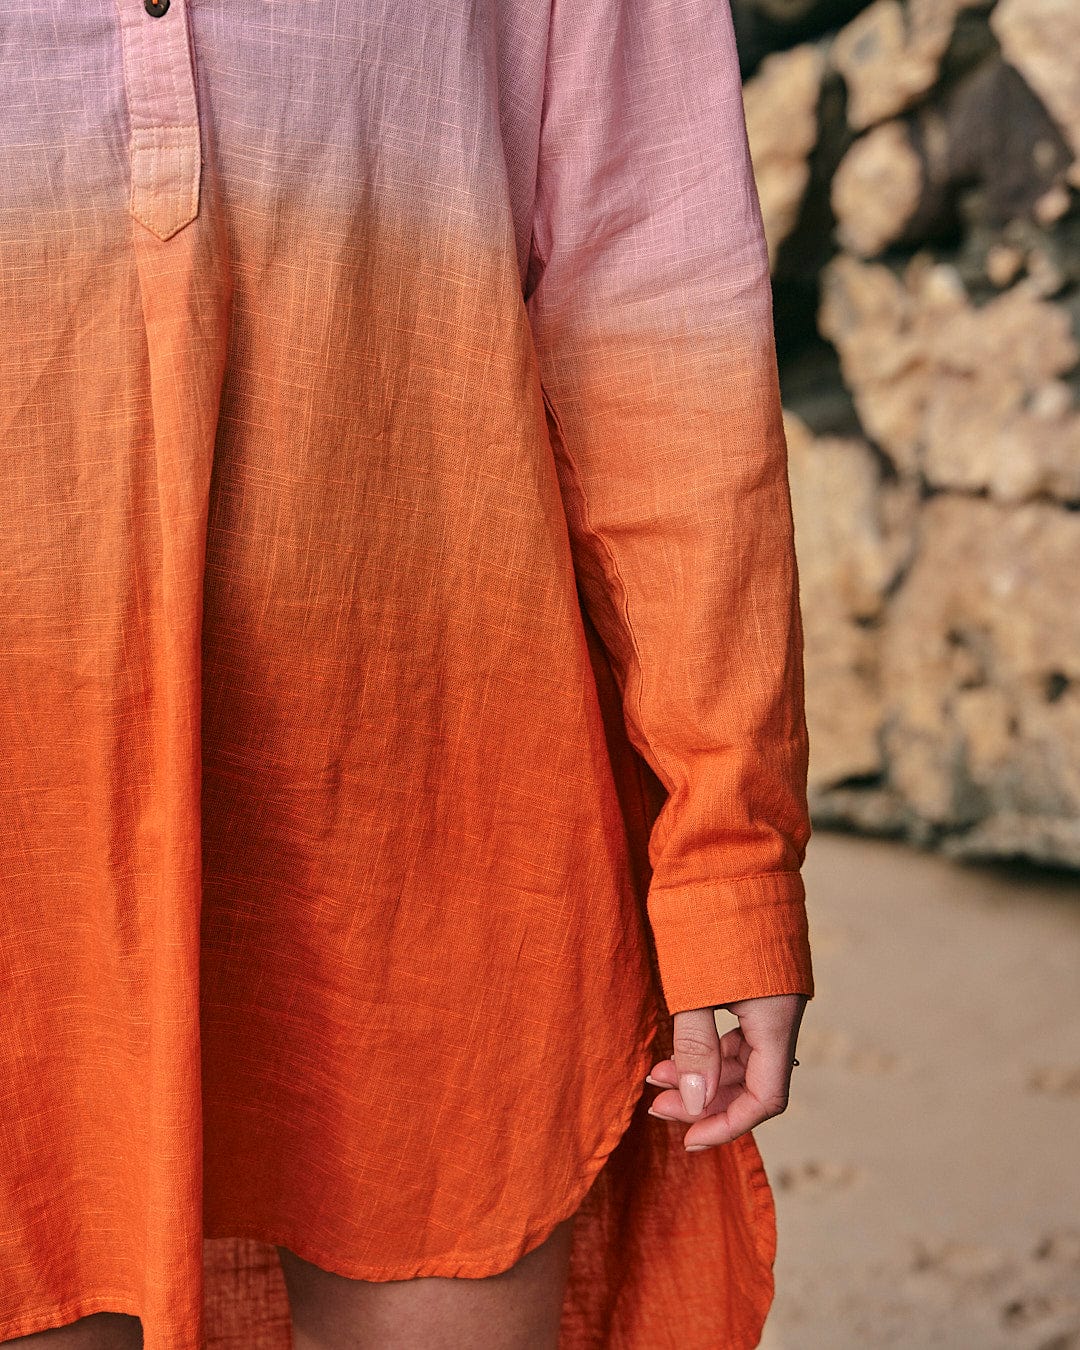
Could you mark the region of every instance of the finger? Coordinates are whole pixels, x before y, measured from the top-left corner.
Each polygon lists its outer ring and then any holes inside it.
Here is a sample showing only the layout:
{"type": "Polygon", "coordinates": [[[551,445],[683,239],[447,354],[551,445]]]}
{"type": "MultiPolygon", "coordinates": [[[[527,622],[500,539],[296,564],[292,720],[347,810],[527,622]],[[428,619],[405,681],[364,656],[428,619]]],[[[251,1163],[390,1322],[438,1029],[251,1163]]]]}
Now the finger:
{"type": "Polygon", "coordinates": [[[738,1059],[744,1066],[747,1061],[750,1053],[750,1046],[740,1025],[736,1025],[728,1030],[720,1039],[721,1053],[725,1058],[738,1059]]]}
{"type": "Polygon", "coordinates": [[[673,1061],[669,1058],[661,1061],[654,1065],[646,1077],[645,1081],[653,1086],[666,1088],[671,1087],[677,1087],[677,1072],[673,1061]]]}
{"type": "MultiPolygon", "coordinates": [[[[750,1053],[750,1048],[739,1026],[734,1026],[719,1039],[721,1060],[720,1085],[742,1080],[744,1067],[750,1053]]],[[[644,1081],[655,1087],[678,1089],[678,1072],[673,1059],[669,1057],[658,1062],[653,1066],[644,1081]]]]}
{"type": "Polygon", "coordinates": [[[758,1126],[777,1113],[767,1107],[748,1091],[744,1090],[723,1110],[704,1118],[693,1121],[683,1137],[684,1148],[691,1150],[701,1148],[712,1147],[729,1142],[758,1126]]]}
{"type": "Polygon", "coordinates": [[[719,1037],[712,1008],[699,1008],[674,1014],[672,1059],[677,1073],[679,1094],[687,1115],[692,1118],[700,1116],[706,1106],[715,1096],[721,1077],[721,1057],[719,1037]]]}
{"type": "Polygon", "coordinates": [[[684,1136],[684,1147],[709,1146],[726,1143],[785,1111],[788,1105],[790,1085],[790,1064],[785,1068],[774,1056],[764,1068],[757,1063],[763,1052],[753,1052],[748,1065],[744,1088],[723,1109],[713,1113],[707,1119],[694,1122],[684,1136]]]}
{"type": "Polygon", "coordinates": [[[691,1116],[686,1111],[677,1085],[659,1093],[654,1097],[648,1109],[650,1114],[661,1118],[690,1124],[707,1116],[726,1110],[735,1099],[745,1091],[744,1072],[740,1062],[729,1058],[722,1061],[720,1083],[716,1092],[708,1103],[701,1115],[691,1116]]]}

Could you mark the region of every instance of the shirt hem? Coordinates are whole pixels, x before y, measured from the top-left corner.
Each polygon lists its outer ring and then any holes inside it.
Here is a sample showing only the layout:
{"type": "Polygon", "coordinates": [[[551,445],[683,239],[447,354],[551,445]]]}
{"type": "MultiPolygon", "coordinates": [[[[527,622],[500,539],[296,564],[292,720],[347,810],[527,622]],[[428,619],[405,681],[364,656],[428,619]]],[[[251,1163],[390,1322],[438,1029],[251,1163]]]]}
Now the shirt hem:
{"type": "Polygon", "coordinates": [[[0,1343],[48,1330],[68,1326],[84,1317],[103,1312],[129,1315],[141,1318],[136,1297],[127,1292],[88,1294],[27,1313],[0,1322],[0,1343]]]}
{"type": "Polygon", "coordinates": [[[644,1092],[644,1078],[652,1064],[654,1043],[659,1023],[654,1021],[646,1031],[629,1095],[623,1099],[616,1114],[578,1174],[578,1182],[568,1200],[528,1227],[516,1241],[479,1252],[450,1252],[420,1261],[397,1263],[355,1263],[342,1259],[339,1252],[312,1242],[288,1226],[260,1224],[237,1219],[204,1226],[204,1239],[247,1239],[287,1248],[300,1258],[346,1278],[383,1282],[425,1277],[485,1278],[505,1271],[549,1237],[557,1226],[579,1210],[601,1169],[626,1132],[644,1092]]]}
{"type": "MultiPolygon", "coordinates": [[[[263,1224],[234,1219],[203,1227],[203,1240],[239,1239],[286,1247],[300,1257],[341,1276],[380,1282],[423,1277],[484,1278],[506,1270],[548,1238],[556,1226],[578,1211],[601,1169],[625,1133],[644,1092],[644,1077],[652,1062],[659,1022],[653,1021],[643,1040],[631,1088],[580,1173],[578,1182],[569,1198],[531,1226],[514,1242],[479,1252],[452,1252],[421,1261],[398,1263],[354,1263],[341,1259],[340,1252],[310,1241],[289,1225],[263,1224]]],[[[775,1293],[771,1272],[775,1255],[775,1209],[764,1164],[751,1132],[732,1142],[742,1155],[743,1202],[747,1209],[762,1282],[752,1301],[754,1310],[745,1329],[746,1337],[736,1336],[722,1342],[723,1350],[748,1350],[757,1345],[775,1293]]],[[[0,1342],[71,1324],[80,1318],[104,1311],[142,1318],[137,1297],[126,1291],[103,1291],[51,1304],[0,1323],[0,1342]]],[[[162,1342],[144,1322],[143,1333],[147,1344],[162,1342]]]]}

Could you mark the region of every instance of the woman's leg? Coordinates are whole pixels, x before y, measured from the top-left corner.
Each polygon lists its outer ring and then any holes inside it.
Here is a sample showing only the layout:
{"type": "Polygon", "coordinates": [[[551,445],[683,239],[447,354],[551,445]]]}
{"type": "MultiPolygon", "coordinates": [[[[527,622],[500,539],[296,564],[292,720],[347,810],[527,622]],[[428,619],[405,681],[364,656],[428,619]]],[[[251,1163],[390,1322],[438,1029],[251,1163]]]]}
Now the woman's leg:
{"type": "Polygon", "coordinates": [[[484,1278],[421,1277],[404,1281],[372,1282],[345,1278],[304,1261],[286,1248],[278,1247],[290,1302],[294,1332],[294,1350],[476,1350],[556,1350],[574,1219],[571,1215],[546,1240],[506,1271],[484,1278]]]}
{"type": "Polygon", "coordinates": [[[141,1324],[138,1318],[130,1315],[104,1312],[85,1316],[70,1324],[2,1342],[5,1347],[13,1347],[17,1350],[108,1350],[142,1350],[143,1341],[141,1324]]]}

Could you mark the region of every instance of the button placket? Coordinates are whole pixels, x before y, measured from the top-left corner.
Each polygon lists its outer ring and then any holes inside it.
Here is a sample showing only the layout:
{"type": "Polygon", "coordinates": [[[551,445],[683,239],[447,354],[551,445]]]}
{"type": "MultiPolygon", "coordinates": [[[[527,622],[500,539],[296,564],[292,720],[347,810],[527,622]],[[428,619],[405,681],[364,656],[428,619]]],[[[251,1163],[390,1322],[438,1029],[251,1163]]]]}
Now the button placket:
{"type": "Polygon", "coordinates": [[[192,61],[187,0],[116,0],[121,26],[125,83],[131,128],[130,155],[131,180],[130,211],[136,219],[164,241],[197,216],[201,170],[200,133],[192,61]]]}

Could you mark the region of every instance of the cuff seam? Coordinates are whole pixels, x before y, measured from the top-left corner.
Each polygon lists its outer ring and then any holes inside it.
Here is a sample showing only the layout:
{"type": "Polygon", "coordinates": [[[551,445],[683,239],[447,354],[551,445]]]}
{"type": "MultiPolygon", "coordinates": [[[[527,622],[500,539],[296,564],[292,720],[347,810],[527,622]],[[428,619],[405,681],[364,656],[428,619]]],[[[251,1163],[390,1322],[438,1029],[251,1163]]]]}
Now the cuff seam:
{"type": "Polygon", "coordinates": [[[714,877],[706,879],[684,882],[654,884],[650,886],[650,890],[655,893],[667,891],[679,891],[691,889],[715,889],[746,882],[762,880],[775,877],[783,877],[802,880],[802,869],[776,869],[771,871],[740,875],[736,877],[714,877]]]}

